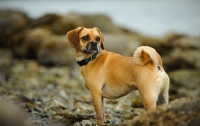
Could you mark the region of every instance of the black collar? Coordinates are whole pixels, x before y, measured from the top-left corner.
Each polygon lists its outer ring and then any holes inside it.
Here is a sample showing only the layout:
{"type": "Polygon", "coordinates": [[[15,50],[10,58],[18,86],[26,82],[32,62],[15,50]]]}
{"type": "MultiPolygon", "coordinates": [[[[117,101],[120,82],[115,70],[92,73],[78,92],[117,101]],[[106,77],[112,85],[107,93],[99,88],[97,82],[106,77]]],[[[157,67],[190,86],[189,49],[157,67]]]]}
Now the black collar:
{"type": "Polygon", "coordinates": [[[87,65],[90,61],[96,58],[97,54],[96,52],[95,54],[93,54],[90,58],[79,61],[75,61],[77,62],[79,66],[87,65]]]}

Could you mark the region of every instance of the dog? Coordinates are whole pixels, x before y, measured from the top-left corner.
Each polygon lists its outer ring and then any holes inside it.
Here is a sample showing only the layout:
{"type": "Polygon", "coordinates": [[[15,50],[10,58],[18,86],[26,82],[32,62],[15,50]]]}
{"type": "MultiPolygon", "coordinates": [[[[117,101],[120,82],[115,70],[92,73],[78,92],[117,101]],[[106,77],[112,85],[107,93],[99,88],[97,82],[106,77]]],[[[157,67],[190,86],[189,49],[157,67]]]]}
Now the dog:
{"type": "Polygon", "coordinates": [[[155,109],[157,105],[165,103],[169,103],[168,102],[169,78],[162,65],[162,61],[160,56],[153,47],[146,46],[142,46],[137,48],[132,57],[125,57],[116,53],[106,51],[104,48],[104,37],[100,30],[96,27],[90,28],[79,27],[68,32],[67,31],[66,37],[69,43],[76,51],[75,58],[76,61],[81,68],[80,71],[80,76],[85,85],[89,90],[91,94],[94,106],[96,113],[97,122],[98,126],[104,125],[104,98],[111,99],[116,99],[125,95],[134,90],[139,90],[140,95],[141,95],[144,107],[147,111],[155,109]]]}

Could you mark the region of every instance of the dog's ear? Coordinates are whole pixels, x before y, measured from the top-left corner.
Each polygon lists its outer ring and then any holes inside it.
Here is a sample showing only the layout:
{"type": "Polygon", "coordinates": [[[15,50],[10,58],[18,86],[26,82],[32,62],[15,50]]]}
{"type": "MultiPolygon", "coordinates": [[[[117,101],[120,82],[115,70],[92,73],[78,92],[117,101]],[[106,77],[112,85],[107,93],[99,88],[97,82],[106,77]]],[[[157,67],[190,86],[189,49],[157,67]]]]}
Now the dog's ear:
{"type": "Polygon", "coordinates": [[[67,38],[69,42],[72,47],[77,48],[79,45],[79,33],[85,28],[83,27],[79,27],[75,29],[70,31],[66,34],[66,38],[67,38]]]}
{"type": "Polygon", "coordinates": [[[100,34],[101,44],[101,49],[104,50],[104,36],[98,28],[94,27],[99,33],[100,34]]]}

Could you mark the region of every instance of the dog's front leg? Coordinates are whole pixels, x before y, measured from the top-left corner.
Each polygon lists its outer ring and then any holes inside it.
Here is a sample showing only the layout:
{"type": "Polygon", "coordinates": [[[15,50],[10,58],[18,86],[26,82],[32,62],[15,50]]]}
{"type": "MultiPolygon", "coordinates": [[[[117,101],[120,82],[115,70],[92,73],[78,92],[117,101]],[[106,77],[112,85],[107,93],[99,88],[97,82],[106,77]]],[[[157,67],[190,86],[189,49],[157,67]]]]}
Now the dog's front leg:
{"type": "Polygon", "coordinates": [[[95,93],[91,93],[93,101],[94,106],[96,111],[96,115],[97,121],[98,126],[100,126],[104,125],[104,112],[103,103],[103,99],[101,95],[101,93],[93,92],[95,93]]]}

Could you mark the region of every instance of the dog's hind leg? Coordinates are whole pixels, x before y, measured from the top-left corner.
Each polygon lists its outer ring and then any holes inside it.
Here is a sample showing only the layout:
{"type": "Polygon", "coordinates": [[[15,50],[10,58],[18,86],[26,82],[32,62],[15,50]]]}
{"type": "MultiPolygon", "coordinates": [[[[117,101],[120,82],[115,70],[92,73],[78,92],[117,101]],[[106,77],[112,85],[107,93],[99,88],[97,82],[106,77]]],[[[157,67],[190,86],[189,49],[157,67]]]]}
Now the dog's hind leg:
{"type": "Polygon", "coordinates": [[[151,110],[156,108],[156,103],[158,96],[158,92],[153,89],[155,88],[148,88],[144,86],[140,86],[142,87],[138,87],[140,94],[141,95],[144,107],[146,110],[151,110]]]}
{"type": "Polygon", "coordinates": [[[167,103],[168,103],[168,99],[167,101],[168,97],[168,94],[167,96],[168,91],[167,93],[166,90],[162,90],[164,91],[160,92],[159,97],[158,95],[157,106],[160,105],[167,103]]]}
{"type": "Polygon", "coordinates": [[[169,97],[168,99],[169,91],[169,78],[166,74],[165,79],[163,85],[163,89],[160,93],[158,98],[157,105],[160,105],[165,103],[168,104],[168,101],[169,97]]]}

